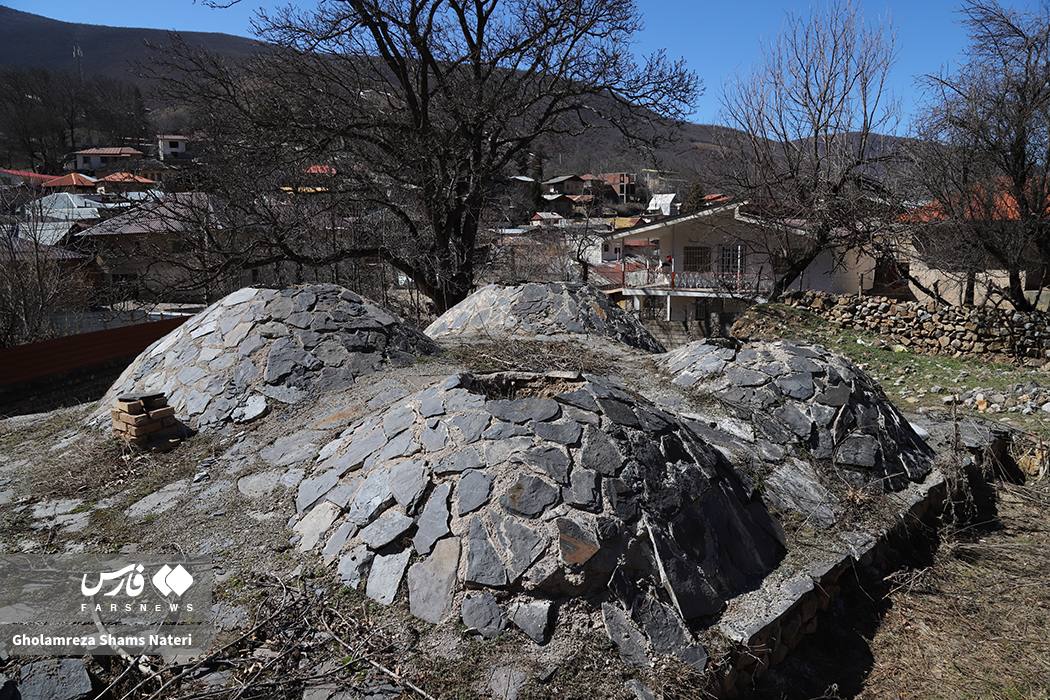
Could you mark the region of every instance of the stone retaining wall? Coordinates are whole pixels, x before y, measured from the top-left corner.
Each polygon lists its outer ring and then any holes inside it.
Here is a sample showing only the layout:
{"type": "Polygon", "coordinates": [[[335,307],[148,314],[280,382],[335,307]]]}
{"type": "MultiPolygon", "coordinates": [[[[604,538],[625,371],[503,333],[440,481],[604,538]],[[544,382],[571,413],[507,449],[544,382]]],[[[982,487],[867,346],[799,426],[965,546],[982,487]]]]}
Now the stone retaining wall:
{"type": "Polygon", "coordinates": [[[877,333],[889,342],[903,346],[909,350],[929,354],[955,356],[972,355],[995,356],[1039,367],[1050,360],[1050,314],[1043,312],[1026,313],[988,307],[944,306],[929,302],[910,302],[881,297],[838,296],[820,292],[797,292],[783,298],[783,304],[811,311],[841,326],[877,333]]]}

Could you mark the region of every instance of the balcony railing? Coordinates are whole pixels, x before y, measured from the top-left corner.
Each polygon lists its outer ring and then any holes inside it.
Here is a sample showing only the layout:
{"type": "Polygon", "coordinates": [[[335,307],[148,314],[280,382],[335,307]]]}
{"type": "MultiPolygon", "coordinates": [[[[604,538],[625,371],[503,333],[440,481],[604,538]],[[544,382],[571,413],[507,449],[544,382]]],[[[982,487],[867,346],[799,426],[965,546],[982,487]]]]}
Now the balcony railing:
{"type": "Polygon", "coordinates": [[[736,272],[685,272],[654,269],[627,270],[625,266],[622,270],[622,286],[626,288],[642,288],[684,290],[702,290],[725,291],[740,294],[759,294],[769,291],[774,280],[763,269],[747,270],[736,272]]]}

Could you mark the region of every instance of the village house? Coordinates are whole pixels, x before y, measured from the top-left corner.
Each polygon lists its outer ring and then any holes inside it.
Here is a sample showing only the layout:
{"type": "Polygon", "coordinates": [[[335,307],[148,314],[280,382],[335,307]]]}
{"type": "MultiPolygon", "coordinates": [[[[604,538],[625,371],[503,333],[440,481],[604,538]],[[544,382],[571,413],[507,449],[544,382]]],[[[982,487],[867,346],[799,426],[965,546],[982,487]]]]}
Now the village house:
{"type": "Polygon", "coordinates": [[[190,149],[189,145],[191,140],[189,136],[176,134],[157,135],[157,156],[162,161],[166,161],[184,159],[188,157],[190,149]]]}
{"type": "MultiPolygon", "coordinates": [[[[766,301],[774,280],[776,262],[769,255],[768,237],[774,234],[770,226],[742,211],[742,203],[730,203],[617,231],[603,237],[600,253],[592,253],[597,273],[608,282],[605,291],[642,317],[670,321],[708,321],[717,316],[721,325],[755,303],[766,301]]],[[[819,256],[791,285],[791,289],[807,289],[846,294],[863,293],[873,285],[875,263],[871,258],[855,252],[843,253],[829,250],[819,256]]],[[[796,231],[799,237],[806,235],[804,231],[796,231]]]]}
{"type": "Polygon", "coordinates": [[[137,149],[129,147],[98,147],[79,150],[73,153],[74,159],[74,170],[78,172],[92,175],[98,170],[103,169],[112,164],[119,161],[136,158],[141,158],[144,154],[137,149]]]}
{"type": "Polygon", "coordinates": [[[582,177],[575,175],[563,175],[544,181],[542,185],[546,193],[568,195],[578,195],[584,193],[585,181],[582,177]]]}
{"type": "Polygon", "coordinates": [[[637,184],[635,174],[627,172],[602,173],[600,176],[612,190],[616,201],[621,204],[626,204],[635,200],[637,184]]]}
{"type": "Polygon", "coordinates": [[[72,172],[65,175],[53,178],[44,182],[41,186],[45,192],[61,192],[78,194],[93,193],[96,191],[97,184],[97,179],[76,172],[72,172]]]}

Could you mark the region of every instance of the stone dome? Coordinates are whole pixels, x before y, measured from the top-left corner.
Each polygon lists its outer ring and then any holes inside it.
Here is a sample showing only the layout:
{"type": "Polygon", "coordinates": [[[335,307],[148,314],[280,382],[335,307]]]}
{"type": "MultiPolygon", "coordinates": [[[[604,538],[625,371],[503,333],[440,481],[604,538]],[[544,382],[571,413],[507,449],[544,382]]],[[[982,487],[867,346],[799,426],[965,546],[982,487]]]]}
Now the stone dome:
{"type": "Polygon", "coordinates": [[[433,624],[459,619],[470,629],[490,638],[512,623],[537,642],[544,642],[568,598],[582,601],[584,613],[603,618],[611,639],[628,655],[672,654],[701,667],[706,656],[692,634],[691,623],[717,615],[731,597],[757,586],[784,554],[783,531],[725,458],[674,417],[607,379],[567,372],[454,375],[354,424],[322,449],[311,473],[299,486],[294,540],[301,551],[320,550],[325,560],[336,565],[343,581],[383,604],[405,599],[412,614],[433,624]]]}
{"type": "Polygon", "coordinates": [[[627,345],[651,352],[664,352],[663,348],[636,317],[613,304],[605,294],[587,285],[559,283],[530,283],[518,286],[487,285],[447,311],[426,328],[426,334],[433,338],[519,337],[529,339],[559,338],[568,336],[591,335],[611,338],[627,345]]]}
{"type": "Polygon", "coordinates": [[[782,462],[787,449],[818,463],[833,466],[835,475],[853,487],[880,486],[887,491],[899,491],[910,482],[922,482],[932,469],[933,452],[901,413],[888,401],[878,384],[848,359],[817,346],[780,341],[751,343],[739,348],[729,344],[701,341],[683,346],[658,358],[658,365],[673,377],[673,383],[697,393],[716,397],[752,425],[759,444],[758,452],[771,462],[782,462]]]}
{"type": "Polygon", "coordinates": [[[106,414],[117,396],[164,392],[179,419],[196,429],[229,421],[244,422],[264,414],[271,401],[292,405],[321,391],[344,388],[360,376],[375,371],[386,363],[409,364],[419,355],[433,353],[437,349],[433,341],[367,299],[337,285],[313,284],[279,290],[244,288],[221,299],[146,349],[132,362],[101,401],[100,415],[106,414]]]}

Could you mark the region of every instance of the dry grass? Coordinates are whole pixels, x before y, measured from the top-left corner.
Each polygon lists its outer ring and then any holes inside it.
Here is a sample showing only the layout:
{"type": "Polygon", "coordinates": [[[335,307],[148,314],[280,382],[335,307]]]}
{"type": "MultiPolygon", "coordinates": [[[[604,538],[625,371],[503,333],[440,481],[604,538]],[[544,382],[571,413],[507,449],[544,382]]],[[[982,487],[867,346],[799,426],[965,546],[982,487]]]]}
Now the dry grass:
{"type": "Polygon", "coordinates": [[[870,645],[875,660],[860,698],[993,698],[1005,700],[1050,698],[1050,488],[1044,483],[1028,487],[1005,485],[999,488],[1000,528],[984,531],[973,529],[956,533],[945,540],[931,566],[897,580],[888,600],[890,605],[870,645]]]}

